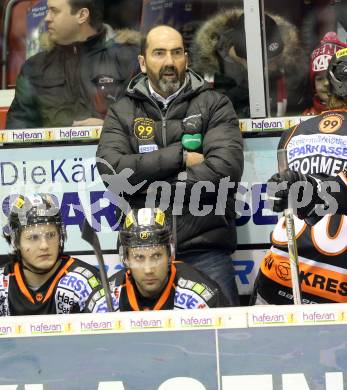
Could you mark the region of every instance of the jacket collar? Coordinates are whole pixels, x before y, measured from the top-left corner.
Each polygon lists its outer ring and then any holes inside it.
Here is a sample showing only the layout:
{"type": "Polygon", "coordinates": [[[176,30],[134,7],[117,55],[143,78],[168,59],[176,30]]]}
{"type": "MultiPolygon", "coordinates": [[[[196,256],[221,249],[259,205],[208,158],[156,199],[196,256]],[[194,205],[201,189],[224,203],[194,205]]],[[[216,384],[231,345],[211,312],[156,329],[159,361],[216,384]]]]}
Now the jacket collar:
{"type": "Polygon", "coordinates": [[[161,102],[164,106],[165,107],[166,106],[180,94],[185,87],[187,83],[187,77],[186,77],[182,86],[174,93],[166,98],[165,98],[159,94],[153,89],[150,81],[148,79],[148,87],[150,94],[156,101],[161,102]]]}
{"type": "MultiPolygon", "coordinates": [[[[145,97],[150,98],[151,96],[148,85],[148,78],[146,74],[140,73],[133,78],[130,82],[127,88],[127,95],[133,98],[136,97],[145,97]]],[[[184,95],[194,93],[198,91],[200,92],[203,90],[211,88],[209,84],[199,75],[190,69],[188,67],[187,72],[187,81],[186,85],[181,94],[184,95]]]]}
{"type": "Polygon", "coordinates": [[[94,50],[98,50],[105,46],[104,45],[104,44],[106,40],[106,32],[105,28],[102,28],[98,33],[90,37],[85,41],[78,42],[74,42],[68,45],[56,45],[56,49],[63,51],[78,51],[85,50],[89,51],[94,50]]]}

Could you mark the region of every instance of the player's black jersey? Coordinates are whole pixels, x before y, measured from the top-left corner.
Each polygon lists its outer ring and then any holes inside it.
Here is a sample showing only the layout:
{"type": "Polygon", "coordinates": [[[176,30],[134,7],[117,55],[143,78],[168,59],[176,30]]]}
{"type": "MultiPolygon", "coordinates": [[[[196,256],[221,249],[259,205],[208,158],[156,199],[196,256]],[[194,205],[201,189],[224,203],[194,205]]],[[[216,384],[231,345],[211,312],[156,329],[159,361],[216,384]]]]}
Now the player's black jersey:
{"type": "Polygon", "coordinates": [[[287,153],[288,166],[292,170],[306,174],[322,176],[335,176],[341,171],[347,168],[347,110],[325,111],[320,115],[302,122],[294,128],[283,133],[277,149],[285,149],[287,153]]]}
{"type": "Polygon", "coordinates": [[[34,291],[27,285],[20,261],[12,263],[0,269],[0,316],[15,315],[22,315],[65,314],[82,312],[88,299],[101,285],[97,269],[82,261],[68,256],[62,256],[58,261],[60,260],[60,265],[53,275],[39,288],[34,291]]]}
{"type": "MultiPolygon", "coordinates": [[[[346,260],[347,250],[347,217],[340,214],[326,216],[313,226],[306,225],[305,221],[295,218],[295,228],[299,261],[299,276],[301,284],[303,303],[312,303],[347,302],[347,264],[346,260]]],[[[288,164],[290,169],[322,179],[338,175],[340,171],[347,170],[347,110],[342,110],[327,111],[316,117],[308,119],[282,135],[278,148],[286,150],[288,164]]],[[[253,297],[257,304],[288,304],[293,303],[293,299],[289,257],[287,247],[288,241],[283,218],[281,218],[276,225],[271,237],[272,247],[263,258],[255,285],[253,297]]],[[[345,180],[344,174],[340,173],[340,179],[345,180]]]]}
{"type": "Polygon", "coordinates": [[[334,194],[334,196],[338,204],[338,208],[337,212],[342,214],[347,215],[347,169],[346,169],[339,173],[337,180],[340,184],[340,189],[342,190],[338,193],[334,194]]]}

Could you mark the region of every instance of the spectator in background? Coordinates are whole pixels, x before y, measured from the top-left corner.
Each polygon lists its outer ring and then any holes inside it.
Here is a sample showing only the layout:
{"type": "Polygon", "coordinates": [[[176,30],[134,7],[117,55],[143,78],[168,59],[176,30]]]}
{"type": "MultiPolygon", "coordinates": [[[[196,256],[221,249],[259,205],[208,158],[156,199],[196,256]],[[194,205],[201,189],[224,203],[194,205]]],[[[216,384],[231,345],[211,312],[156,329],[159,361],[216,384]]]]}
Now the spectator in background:
{"type": "MultiPolygon", "coordinates": [[[[119,233],[121,246],[120,250],[121,258],[125,268],[111,277],[110,284],[114,311],[170,310],[175,309],[200,309],[229,306],[227,301],[217,284],[207,276],[187,264],[175,260],[175,256],[171,230],[165,215],[160,209],[143,208],[131,211],[126,217],[124,224],[119,233]]],[[[86,306],[86,312],[102,312],[107,311],[104,295],[97,292],[90,299],[86,306]]]]}
{"type": "Polygon", "coordinates": [[[98,271],[93,267],[79,260],[63,255],[64,244],[66,234],[59,209],[50,195],[46,193],[27,196],[20,195],[12,205],[8,221],[8,230],[4,230],[5,238],[14,250],[10,262],[4,268],[0,268],[0,316],[17,315],[65,314],[82,312],[89,297],[101,285],[98,275],[98,271]]]}
{"type": "MultiPolygon", "coordinates": [[[[211,80],[216,90],[227,95],[232,102],[239,117],[250,117],[249,104],[246,45],[243,9],[233,8],[219,13],[203,24],[196,34],[192,51],[192,68],[197,72],[204,75],[206,79],[211,80]]],[[[302,86],[306,76],[305,70],[306,66],[304,51],[300,46],[297,29],[282,17],[266,13],[265,18],[266,45],[268,61],[271,115],[282,116],[291,111],[295,113],[300,112],[300,106],[305,107],[302,96],[302,86]]]]}
{"type": "Polygon", "coordinates": [[[123,95],[125,88],[133,73],[138,50],[136,45],[115,44],[113,40],[107,41],[106,31],[102,23],[103,13],[103,0],[48,0],[48,12],[46,18],[49,43],[47,49],[30,58],[25,62],[17,79],[15,97],[8,112],[6,128],[22,128],[91,125],[101,125],[109,104],[123,95]]]}
{"type": "MultiPolygon", "coordinates": [[[[102,179],[111,192],[120,192],[118,176],[128,174],[130,169],[133,173],[128,182],[137,190],[124,195],[133,208],[142,208],[145,204],[148,185],[162,181],[166,182],[172,195],[182,185],[184,198],[183,210],[177,211],[177,228],[173,230],[177,235],[178,258],[196,267],[218,283],[231,303],[236,306],[239,302],[233,266],[230,256],[236,247],[235,208],[234,210],[236,185],[224,194],[226,202],[218,212],[214,210],[217,200],[217,192],[222,180],[229,180],[235,184],[240,180],[243,169],[243,143],[236,115],[229,99],[215,91],[198,75],[187,68],[187,60],[181,34],[176,30],[168,26],[159,26],[149,31],[142,43],[139,61],[142,73],[138,75],[130,82],[125,97],[111,106],[105,121],[97,152],[97,167],[102,179]],[[201,212],[202,205],[208,205],[213,210],[205,214],[201,212]],[[197,191],[189,193],[196,183],[195,190],[201,185],[201,194],[197,191]],[[204,188],[208,181],[209,189],[204,188]]],[[[173,208],[173,196],[170,203],[173,208]]]]}
{"type": "Polygon", "coordinates": [[[117,30],[122,29],[129,29],[140,30],[142,10],[143,5],[141,0],[104,0],[105,10],[105,14],[104,19],[106,23],[110,25],[113,29],[117,30]]]}
{"type": "Polygon", "coordinates": [[[329,32],[325,34],[318,47],[312,52],[310,62],[310,79],[312,91],[312,106],[306,109],[303,113],[303,115],[317,115],[328,109],[327,104],[329,100],[330,92],[329,84],[326,73],[331,57],[341,48],[347,47],[347,43],[340,42],[335,32],[329,32]]]}

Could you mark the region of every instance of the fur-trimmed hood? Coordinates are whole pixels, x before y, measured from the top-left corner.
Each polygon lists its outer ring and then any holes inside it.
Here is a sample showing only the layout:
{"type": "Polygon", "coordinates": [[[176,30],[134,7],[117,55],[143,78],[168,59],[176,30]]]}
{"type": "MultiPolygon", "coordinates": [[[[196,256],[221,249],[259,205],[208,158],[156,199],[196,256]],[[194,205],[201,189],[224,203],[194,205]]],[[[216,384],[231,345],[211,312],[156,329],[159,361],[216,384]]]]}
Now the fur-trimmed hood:
{"type": "MultiPolygon", "coordinates": [[[[225,30],[233,28],[241,15],[243,14],[243,9],[239,8],[232,8],[219,13],[214,16],[203,24],[199,29],[195,35],[191,54],[192,64],[192,68],[197,72],[203,75],[207,74],[212,75],[220,71],[220,63],[218,59],[217,48],[218,42],[221,35],[225,30]]],[[[299,43],[299,38],[297,28],[282,17],[268,12],[265,12],[274,19],[281,33],[284,45],[282,53],[280,55],[282,58],[282,65],[286,73],[297,72],[303,73],[303,69],[308,69],[308,61],[306,61],[306,56],[303,49],[299,43]]]]}
{"type": "Polygon", "coordinates": [[[126,29],[121,29],[115,30],[115,34],[114,39],[116,43],[121,44],[130,44],[140,46],[141,42],[141,32],[136,30],[125,28],[126,29]]]}

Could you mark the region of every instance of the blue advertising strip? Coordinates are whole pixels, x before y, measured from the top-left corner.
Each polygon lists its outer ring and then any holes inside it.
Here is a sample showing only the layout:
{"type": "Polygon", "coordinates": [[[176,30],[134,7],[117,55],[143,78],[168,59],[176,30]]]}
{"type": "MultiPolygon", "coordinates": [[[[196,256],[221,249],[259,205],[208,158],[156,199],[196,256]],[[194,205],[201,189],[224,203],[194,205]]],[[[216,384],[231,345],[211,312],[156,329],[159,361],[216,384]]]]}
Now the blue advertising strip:
{"type": "Polygon", "coordinates": [[[236,211],[238,215],[236,222],[237,226],[238,242],[239,245],[269,244],[270,240],[270,235],[274,227],[278,220],[278,214],[272,212],[265,207],[266,185],[267,181],[277,170],[277,147],[280,137],[268,137],[264,138],[244,138],[244,171],[238,189],[236,207],[236,211]]]}
{"type": "MultiPolygon", "coordinates": [[[[21,148],[19,153],[13,153],[12,149],[2,149],[0,160],[0,201],[1,205],[0,218],[0,223],[2,227],[7,224],[8,206],[11,196],[15,198],[15,194],[35,192],[47,192],[56,196],[60,207],[64,222],[67,227],[68,238],[66,250],[73,252],[91,250],[90,246],[81,239],[81,229],[85,216],[97,232],[101,232],[100,237],[102,250],[115,250],[116,236],[113,230],[117,229],[119,223],[115,215],[115,203],[107,199],[108,194],[97,172],[95,160],[96,145],[60,146],[42,147],[39,153],[36,147],[21,148]]],[[[0,243],[0,253],[5,255],[8,251],[8,246],[2,237],[0,243]]]]}
{"type": "MultiPolygon", "coordinates": [[[[112,196],[105,188],[96,168],[95,159],[96,145],[67,145],[59,144],[41,147],[39,154],[36,146],[20,147],[20,153],[15,153],[12,147],[1,150],[0,165],[0,225],[6,228],[10,197],[20,193],[41,192],[49,192],[57,198],[67,230],[68,239],[65,246],[66,250],[78,257],[91,251],[91,247],[81,237],[81,228],[85,217],[89,220],[94,229],[98,232],[102,251],[116,252],[117,229],[119,222],[115,214],[115,203],[112,196]]],[[[236,206],[238,213],[237,221],[238,243],[242,249],[233,254],[236,277],[240,294],[247,295],[251,293],[259,262],[265,253],[264,248],[269,246],[269,237],[279,216],[265,208],[266,181],[276,170],[276,149],[280,137],[268,137],[264,138],[245,138],[245,165],[243,177],[238,190],[236,206]],[[258,246],[256,251],[254,246],[258,246]]],[[[106,260],[109,276],[119,269],[119,260],[117,255],[108,255],[106,260]]],[[[0,239],[0,254],[3,260],[10,249],[1,234],[0,239]]],[[[96,259],[88,257],[87,262],[97,266],[96,259]]]]}
{"type": "MultiPolygon", "coordinates": [[[[87,145],[69,146],[60,144],[56,146],[41,147],[39,154],[36,146],[20,148],[20,153],[14,153],[12,148],[2,150],[0,160],[0,226],[5,226],[7,222],[8,206],[10,197],[20,193],[41,192],[49,192],[56,196],[60,206],[64,221],[67,227],[68,238],[66,249],[71,252],[91,250],[89,246],[80,237],[82,224],[85,216],[90,221],[94,229],[100,233],[101,244],[102,250],[115,250],[116,235],[114,231],[118,228],[119,222],[115,215],[115,202],[113,197],[105,188],[96,168],[95,157],[96,145],[87,145]]],[[[268,138],[245,139],[245,168],[237,196],[236,208],[239,215],[237,220],[238,230],[238,244],[243,245],[268,244],[270,234],[279,217],[265,208],[266,181],[276,170],[276,150],[279,137],[266,137],[268,138]]],[[[0,241],[0,254],[8,254],[8,245],[1,236],[0,241]]]]}

